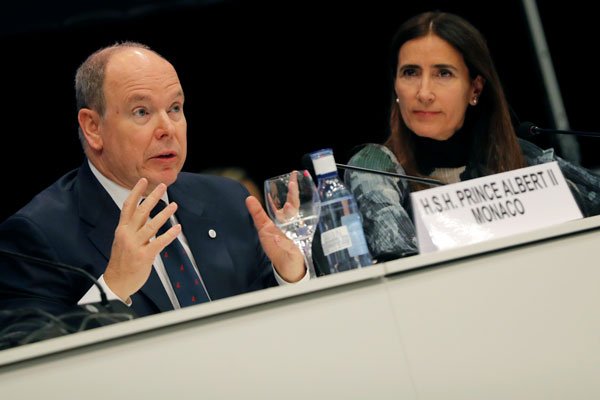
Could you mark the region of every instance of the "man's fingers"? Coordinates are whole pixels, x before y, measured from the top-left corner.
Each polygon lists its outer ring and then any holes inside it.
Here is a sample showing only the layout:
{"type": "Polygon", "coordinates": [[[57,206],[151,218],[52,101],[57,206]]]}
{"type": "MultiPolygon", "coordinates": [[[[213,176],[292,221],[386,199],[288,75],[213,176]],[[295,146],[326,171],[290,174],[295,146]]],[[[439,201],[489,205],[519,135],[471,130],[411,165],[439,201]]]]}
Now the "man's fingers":
{"type": "Polygon", "coordinates": [[[280,210],[276,204],[274,202],[271,196],[267,194],[266,199],[268,203],[268,207],[270,208],[271,212],[277,220],[281,220],[282,219],[280,210]]]}
{"type": "Polygon", "coordinates": [[[144,225],[149,217],[151,212],[156,206],[166,191],[166,185],[163,183],[158,184],[152,192],[145,198],[143,202],[138,205],[137,210],[132,219],[134,221],[140,226],[144,225]]]}
{"type": "Polygon", "coordinates": [[[288,203],[292,205],[297,209],[300,207],[299,188],[298,184],[299,183],[290,181],[288,188],[287,204],[288,203]]]}
{"type": "Polygon", "coordinates": [[[296,171],[293,171],[290,176],[290,179],[288,185],[287,203],[291,203],[294,207],[299,208],[300,204],[299,195],[299,189],[297,173],[296,171]]]}
{"type": "Polygon", "coordinates": [[[145,224],[142,229],[146,230],[142,239],[145,244],[149,239],[156,235],[158,231],[176,211],[178,206],[175,202],[170,202],[162,211],[157,214],[145,224]]]}
{"type": "Polygon", "coordinates": [[[299,210],[298,207],[286,202],[283,208],[283,215],[285,216],[286,220],[290,220],[298,217],[299,210]]]}
{"type": "Polygon", "coordinates": [[[125,201],[121,215],[120,224],[127,226],[136,231],[144,227],[149,217],[151,212],[158,203],[166,191],[166,186],[163,182],[156,186],[152,192],[140,202],[141,197],[143,196],[147,187],[147,181],[145,178],[141,178],[125,201]]]}
{"type": "Polygon", "coordinates": [[[176,224],[178,225],[173,226],[163,234],[156,237],[154,241],[150,242],[149,247],[151,247],[154,254],[157,254],[174,240],[175,240],[180,233],[182,229],[180,224],[176,224]]]}
{"type": "Polygon", "coordinates": [[[268,216],[265,212],[260,203],[254,196],[248,196],[246,199],[246,206],[249,212],[253,219],[256,229],[260,231],[263,228],[272,222],[268,216]]]}
{"type": "Polygon", "coordinates": [[[141,178],[136,184],[133,188],[131,192],[123,204],[123,207],[120,216],[120,223],[128,223],[134,214],[136,210],[141,197],[142,197],[146,190],[148,183],[147,178],[141,178]]]}

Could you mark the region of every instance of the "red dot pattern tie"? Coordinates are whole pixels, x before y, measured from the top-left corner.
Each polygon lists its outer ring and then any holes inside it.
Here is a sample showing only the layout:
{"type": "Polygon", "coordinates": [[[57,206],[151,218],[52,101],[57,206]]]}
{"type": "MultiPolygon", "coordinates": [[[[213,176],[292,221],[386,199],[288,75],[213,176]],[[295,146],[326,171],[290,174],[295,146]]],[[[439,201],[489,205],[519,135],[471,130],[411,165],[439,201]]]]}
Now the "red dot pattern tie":
{"type": "MultiPolygon", "coordinates": [[[[173,242],[164,248],[160,254],[168,276],[181,307],[197,304],[210,301],[209,297],[199,277],[182,245],[177,237],[173,242]]],[[[153,217],[166,207],[166,203],[160,200],[151,213],[151,217],[153,217]]],[[[172,225],[169,218],[162,227],[157,231],[157,236],[162,234],[168,230],[172,225]]]]}

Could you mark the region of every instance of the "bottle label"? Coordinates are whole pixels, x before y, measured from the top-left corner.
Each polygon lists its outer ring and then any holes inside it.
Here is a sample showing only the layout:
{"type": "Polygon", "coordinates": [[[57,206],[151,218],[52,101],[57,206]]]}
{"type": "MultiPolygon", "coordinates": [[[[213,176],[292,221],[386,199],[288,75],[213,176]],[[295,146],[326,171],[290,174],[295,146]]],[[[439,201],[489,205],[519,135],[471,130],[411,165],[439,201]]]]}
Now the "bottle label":
{"type": "Polygon", "coordinates": [[[327,256],[335,252],[347,249],[351,258],[368,253],[368,249],[361,223],[360,215],[356,213],[352,213],[341,218],[342,226],[330,230],[321,234],[321,239],[324,255],[327,256]]]}
{"type": "Polygon", "coordinates": [[[313,160],[313,164],[316,174],[319,175],[327,174],[333,172],[337,172],[337,167],[333,155],[325,155],[321,157],[313,160]]]}
{"type": "Polygon", "coordinates": [[[329,200],[321,201],[321,206],[322,210],[323,208],[332,204],[337,204],[345,202],[353,201],[353,197],[352,195],[348,195],[346,196],[340,197],[329,200]]]}
{"type": "Polygon", "coordinates": [[[341,218],[342,224],[347,227],[350,237],[352,244],[348,250],[351,257],[359,256],[368,253],[368,249],[359,213],[352,213],[341,218]]]}
{"type": "Polygon", "coordinates": [[[337,228],[331,229],[321,234],[321,242],[323,250],[325,257],[335,252],[346,249],[352,246],[352,242],[351,237],[347,226],[343,225],[337,228]]]}

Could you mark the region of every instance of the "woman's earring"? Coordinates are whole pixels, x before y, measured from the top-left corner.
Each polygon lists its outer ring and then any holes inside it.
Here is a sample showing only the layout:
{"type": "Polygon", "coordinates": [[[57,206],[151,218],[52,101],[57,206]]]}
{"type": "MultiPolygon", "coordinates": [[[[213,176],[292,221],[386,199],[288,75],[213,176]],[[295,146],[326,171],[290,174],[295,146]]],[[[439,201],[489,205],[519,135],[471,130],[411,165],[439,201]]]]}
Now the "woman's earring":
{"type": "Polygon", "coordinates": [[[471,103],[473,106],[477,105],[478,101],[478,97],[476,96],[474,96],[471,102],[471,103]]]}
{"type": "Polygon", "coordinates": [[[399,98],[397,98],[395,99],[396,103],[399,103],[399,101],[400,103],[399,98]]]}

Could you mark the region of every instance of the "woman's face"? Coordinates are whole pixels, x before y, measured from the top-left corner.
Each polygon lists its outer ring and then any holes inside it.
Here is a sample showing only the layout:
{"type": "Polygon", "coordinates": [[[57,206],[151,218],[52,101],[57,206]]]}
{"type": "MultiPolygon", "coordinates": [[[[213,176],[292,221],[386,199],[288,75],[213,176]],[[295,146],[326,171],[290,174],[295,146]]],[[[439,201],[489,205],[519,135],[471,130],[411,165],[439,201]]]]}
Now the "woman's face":
{"type": "Polygon", "coordinates": [[[483,79],[479,76],[474,79],[470,79],[468,69],[461,54],[447,42],[436,35],[431,34],[426,36],[407,41],[400,49],[398,56],[398,67],[395,80],[395,90],[397,97],[397,102],[403,119],[408,128],[419,136],[442,141],[450,138],[464,123],[466,109],[470,104],[475,105],[483,87],[483,79]]]}

